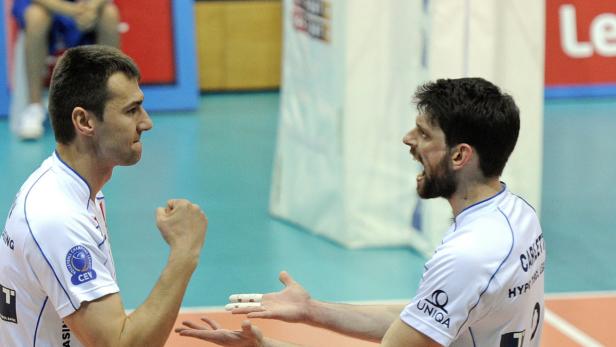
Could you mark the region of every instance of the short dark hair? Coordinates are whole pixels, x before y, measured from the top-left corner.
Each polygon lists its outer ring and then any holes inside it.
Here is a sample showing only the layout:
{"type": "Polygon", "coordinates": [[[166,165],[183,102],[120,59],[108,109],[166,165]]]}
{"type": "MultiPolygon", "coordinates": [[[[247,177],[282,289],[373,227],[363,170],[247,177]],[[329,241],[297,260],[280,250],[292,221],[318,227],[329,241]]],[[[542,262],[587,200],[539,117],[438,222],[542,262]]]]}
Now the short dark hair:
{"type": "Polygon", "coordinates": [[[502,92],[497,86],[481,78],[462,78],[458,79],[441,79],[421,85],[415,94],[415,100],[418,111],[425,114],[433,125],[438,125],[445,134],[446,145],[450,148],[461,143],[466,143],[472,146],[478,152],[480,168],[485,177],[496,177],[501,175],[506,163],[516,144],[520,127],[519,110],[511,96],[502,92]]]}
{"type": "Polygon", "coordinates": [[[103,120],[105,105],[109,97],[107,82],[110,76],[117,72],[124,73],[128,78],[140,80],[140,73],[135,63],[119,50],[108,46],[96,45],[87,45],[68,49],[58,61],[52,75],[49,96],[49,112],[56,141],[65,144],[70,143],[75,137],[75,132],[72,122],[72,112],[75,107],[82,107],[87,110],[93,112],[98,119],[103,120]]]}

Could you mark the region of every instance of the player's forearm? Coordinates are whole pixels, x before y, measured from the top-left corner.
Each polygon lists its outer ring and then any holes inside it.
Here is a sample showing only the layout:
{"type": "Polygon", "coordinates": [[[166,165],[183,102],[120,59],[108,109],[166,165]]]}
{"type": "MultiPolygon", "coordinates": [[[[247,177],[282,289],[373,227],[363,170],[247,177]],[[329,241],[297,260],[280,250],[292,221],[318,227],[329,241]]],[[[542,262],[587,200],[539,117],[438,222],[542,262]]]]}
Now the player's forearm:
{"type": "Polygon", "coordinates": [[[78,8],[75,3],[63,0],[33,0],[33,2],[40,5],[49,11],[54,13],[67,16],[74,17],[78,14],[78,8]]]}
{"type": "Polygon", "coordinates": [[[172,251],[167,264],[160,277],[146,301],[127,317],[121,336],[121,346],[163,346],[175,322],[186,289],[191,276],[197,266],[198,258],[193,255],[172,251]]]}
{"type": "Polygon", "coordinates": [[[93,7],[97,9],[99,9],[105,4],[109,2],[108,0],[89,0],[88,3],[93,7]]]}
{"type": "Polygon", "coordinates": [[[400,313],[404,307],[403,305],[357,305],[329,303],[313,301],[310,306],[307,324],[323,328],[356,338],[378,342],[382,339],[390,325],[398,318],[400,313]]]}

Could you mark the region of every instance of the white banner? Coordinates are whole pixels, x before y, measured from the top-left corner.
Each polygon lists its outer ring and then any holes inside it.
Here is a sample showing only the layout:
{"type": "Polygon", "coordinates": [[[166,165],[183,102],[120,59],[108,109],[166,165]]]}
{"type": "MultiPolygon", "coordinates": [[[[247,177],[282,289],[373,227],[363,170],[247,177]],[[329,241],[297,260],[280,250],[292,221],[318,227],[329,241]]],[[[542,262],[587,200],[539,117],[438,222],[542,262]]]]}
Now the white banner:
{"type": "Polygon", "coordinates": [[[270,209],[273,215],[290,221],[351,248],[371,246],[411,245],[427,253],[433,242],[411,227],[417,200],[413,180],[418,171],[401,139],[414,123],[414,112],[411,102],[411,96],[416,86],[427,74],[421,63],[424,32],[422,2],[402,0],[384,2],[371,0],[337,1],[310,1],[286,0],[284,4],[284,61],[280,121],[270,209]]]}

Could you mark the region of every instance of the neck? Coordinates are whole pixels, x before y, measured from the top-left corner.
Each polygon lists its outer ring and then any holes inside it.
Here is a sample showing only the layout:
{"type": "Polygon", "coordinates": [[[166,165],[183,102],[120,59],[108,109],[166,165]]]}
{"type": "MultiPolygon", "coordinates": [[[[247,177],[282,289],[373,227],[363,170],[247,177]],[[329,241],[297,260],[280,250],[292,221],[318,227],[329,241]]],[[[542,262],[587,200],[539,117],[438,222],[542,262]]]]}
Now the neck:
{"type": "Polygon", "coordinates": [[[470,182],[466,184],[461,184],[453,195],[448,200],[453,212],[455,218],[467,207],[496,195],[502,188],[498,177],[494,178],[489,178],[482,182],[470,182]]]}
{"type": "Polygon", "coordinates": [[[101,190],[104,185],[111,177],[113,167],[108,167],[99,161],[92,151],[89,150],[87,146],[80,145],[76,139],[73,143],[66,145],[57,142],[56,150],[63,161],[84,178],[90,189],[90,199],[94,200],[97,193],[101,190]]]}

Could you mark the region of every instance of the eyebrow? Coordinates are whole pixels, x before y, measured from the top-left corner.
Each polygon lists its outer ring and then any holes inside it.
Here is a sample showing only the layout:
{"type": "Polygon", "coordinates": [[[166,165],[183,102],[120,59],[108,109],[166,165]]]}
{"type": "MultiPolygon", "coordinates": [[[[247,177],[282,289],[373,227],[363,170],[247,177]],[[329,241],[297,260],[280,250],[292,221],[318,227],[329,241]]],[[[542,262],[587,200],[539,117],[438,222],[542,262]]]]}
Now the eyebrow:
{"type": "Polygon", "coordinates": [[[416,127],[421,130],[421,131],[425,133],[429,133],[428,129],[421,125],[416,121],[416,127]]]}
{"type": "Polygon", "coordinates": [[[137,100],[130,103],[121,109],[126,110],[127,110],[135,106],[137,106],[142,105],[143,101],[143,99],[139,99],[141,100],[137,100]]]}

